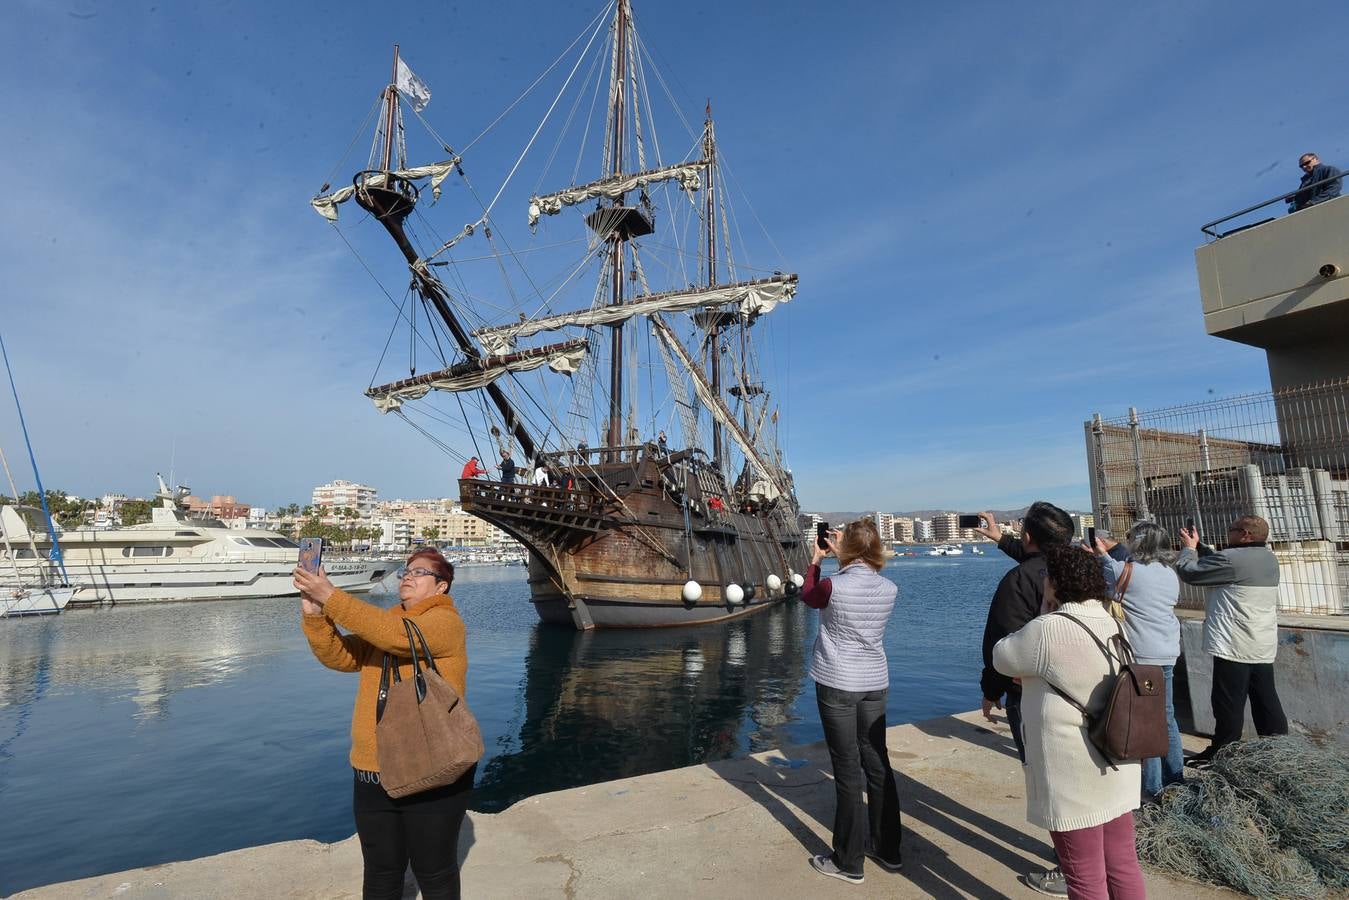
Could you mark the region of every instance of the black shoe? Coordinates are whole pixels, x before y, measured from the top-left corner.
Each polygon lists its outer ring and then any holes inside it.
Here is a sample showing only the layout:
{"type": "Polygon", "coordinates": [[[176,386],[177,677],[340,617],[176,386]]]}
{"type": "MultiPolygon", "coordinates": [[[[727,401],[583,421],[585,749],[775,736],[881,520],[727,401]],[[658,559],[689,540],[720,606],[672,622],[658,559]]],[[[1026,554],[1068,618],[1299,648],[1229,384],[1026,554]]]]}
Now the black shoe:
{"type": "Polygon", "coordinates": [[[1211,746],[1202,751],[1192,755],[1185,760],[1185,765],[1189,766],[1198,770],[1202,770],[1208,768],[1211,764],[1216,751],[1214,747],[1211,746]]]}
{"type": "Polygon", "coordinates": [[[902,868],[902,858],[891,861],[883,858],[869,846],[865,851],[865,855],[884,869],[889,872],[899,872],[902,868]]]}

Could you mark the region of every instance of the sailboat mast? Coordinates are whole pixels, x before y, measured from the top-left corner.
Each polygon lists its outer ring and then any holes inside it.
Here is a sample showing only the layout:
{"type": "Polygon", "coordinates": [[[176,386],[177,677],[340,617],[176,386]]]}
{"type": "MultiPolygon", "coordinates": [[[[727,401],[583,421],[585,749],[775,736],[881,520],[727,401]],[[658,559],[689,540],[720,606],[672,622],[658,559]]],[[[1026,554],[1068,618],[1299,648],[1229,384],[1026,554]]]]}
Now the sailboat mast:
{"type": "MultiPolygon", "coordinates": [[[[613,132],[611,136],[611,174],[617,176],[623,173],[625,87],[627,78],[626,67],[627,36],[629,17],[628,0],[619,0],[616,11],[613,98],[613,132]]],[[[610,408],[606,445],[617,446],[623,444],[622,425],[623,401],[623,361],[622,322],[612,325],[611,334],[610,408]]],[[[612,306],[623,304],[623,280],[625,233],[621,227],[612,233],[611,268],[612,306]]],[[[619,197],[616,205],[623,206],[623,198],[619,197]]]]}
{"type": "MultiPolygon", "coordinates": [[[[398,45],[394,47],[394,77],[388,89],[384,124],[386,137],[382,172],[363,172],[356,177],[354,200],[383,225],[403,253],[413,274],[413,284],[419,295],[429,302],[443,321],[459,349],[469,358],[480,358],[481,352],[450,306],[446,289],[432,274],[407,236],[403,223],[415,205],[415,191],[392,170],[392,135],[397,121],[398,103],[397,81],[398,45]]],[[[484,389],[528,460],[536,456],[536,443],[500,386],[491,383],[484,389]]]]}
{"type": "MultiPolygon", "coordinates": [[[[707,287],[715,286],[717,280],[716,229],[715,141],[709,99],[707,103],[703,147],[704,158],[707,162],[706,173],[705,215],[707,257],[707,287]]],[[[716,396],[721,397],[720,334],[720,323],[715,319],[709,334],[709,372],[712,389],[716,396]]],[[[720,468],[722,460],[722,426],[714,415],[712,429],[712,459],[715,467],[720,468]]]]}
{"type": "Polygon", "coordinates": [[[399,45],[395,43],[393,67],[390,81],[386,89],[385,108],[385,138],[382,162],[382,168],[385,172],[392,171],[391,162],[392,158],[393,132],[397,118],[397,89],[399,54],[399,45]]]}

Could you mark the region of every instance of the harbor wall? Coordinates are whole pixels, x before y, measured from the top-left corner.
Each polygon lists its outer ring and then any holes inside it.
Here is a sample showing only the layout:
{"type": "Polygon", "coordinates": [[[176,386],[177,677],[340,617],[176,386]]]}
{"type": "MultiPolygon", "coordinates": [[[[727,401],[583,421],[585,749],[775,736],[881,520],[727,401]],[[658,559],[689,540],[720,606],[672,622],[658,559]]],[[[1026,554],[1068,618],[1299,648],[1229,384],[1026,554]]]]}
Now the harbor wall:
{"type": "MultiPolygon", "coordinates": [[[[1341,745],[1349,747],[1349,617],[1327,617],[1324,624],[1306,621],[1311,617],[1302,617],[1294,624],[1280,624],[1275,677],[1280,699],[1292,729],[1335,739],[1341,745]]],[[[1184,664],[1195,733],[1209,735],[1213,732],[1214,721],[1210,699],[1212,680],[1212,658],[1203,651],[1203,616],[1183,616],[1181,620],[1184,664]]],[[[1256,736],[1247,705],[1245,731],[1248,737],[1256,736]]]]}

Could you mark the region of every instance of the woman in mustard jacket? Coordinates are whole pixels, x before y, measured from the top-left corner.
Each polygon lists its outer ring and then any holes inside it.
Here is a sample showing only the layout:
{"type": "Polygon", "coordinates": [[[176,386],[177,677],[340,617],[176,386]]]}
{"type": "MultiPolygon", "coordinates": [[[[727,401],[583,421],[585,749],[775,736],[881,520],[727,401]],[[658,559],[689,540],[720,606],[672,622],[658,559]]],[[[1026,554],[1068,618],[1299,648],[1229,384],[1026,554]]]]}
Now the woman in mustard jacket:
{"type": "Polygon", "coordinates": [[[332,670],[360,673],[352,720],[350,762],[354,770],[353,810],[364,861],[363,900],[402,897],[404,873],[410,863],[424,899],[459,898],[458,838],[472,790],[476,764],[452,785],[397,799],[390,798],[380,783],[376,733],[376,703],[384,653],[393,654],[405,679],[413,674],[403,618],[414,619],[424,636],[441,675],[464,697],[467,666],[464,623],[448,593],[453,579],[453,566],[434,548],[413,553],[399,577],[400,604],[387,610],[359,600],[334,587],[322,569],[317,575],[297,567],[293,582],[300,591],[303,631],[317,660],[332,670]]]}

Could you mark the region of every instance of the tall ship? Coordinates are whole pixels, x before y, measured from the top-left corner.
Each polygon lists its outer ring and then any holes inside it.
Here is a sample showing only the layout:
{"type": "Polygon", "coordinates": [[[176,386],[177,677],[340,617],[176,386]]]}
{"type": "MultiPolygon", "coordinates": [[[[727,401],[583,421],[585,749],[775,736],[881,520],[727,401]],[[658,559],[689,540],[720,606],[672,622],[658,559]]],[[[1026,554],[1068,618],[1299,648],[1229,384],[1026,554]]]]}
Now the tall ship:
{"type": "Polygon", "coordinates": [[[750,613],[797,593],[808,561],[795,487],[782,450],[780,405],[771,387],[773,310],[795,297],[798,276],[742,260],[740,236],[758,217],[738,217],[730,200],[737,189],[717,140],[710,100],[698,128],[670,101],[686,133],[662,144],[653,97],[670,94],[635,26],[630,0],[615,0],[598,13],[554,63],[502,115],[534,102],[546,109],[520,153],[490,154],[480,135],[457,152],[421,116],[431,92],[395,50],[391,82],[380,92],[367,164],[340,190],[325,184],[311,202],[359,255],[361,243],[339,220],[340,205],[352,200],[366,214],[350,230],[376,222],[402,253],[408,286],[400,304],[393,288],[380,284],[397,310],[386,347],[409,347],[406,375],[391,381],[378,370],[366,394],[381,412],[399,415],[458,462],[473,454],[489,468],[485,476],[459,479],[463,508],[505,531],[526,546],[532,601],[542,621],[578,627],[643,627],[706,623],[750,613]],[[409,161],[404,115],[409,107],[442,150],[439,162],[409,161]],[[507,169],[496,191],[479,191],[469,178],[469,165],[507,169]],[[500,465],[507,456],[521,475],[512,481],[500,465]],[[533,192],[518,186],[524,172],[537,179],[533,192]],[[555,95],[538,87],[567,75],[555,95]],[[469,224],[437,229],[448,207],[449,221],[469,224]],[[518,195],[511,219],[498,214],[518,195]]]}

